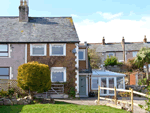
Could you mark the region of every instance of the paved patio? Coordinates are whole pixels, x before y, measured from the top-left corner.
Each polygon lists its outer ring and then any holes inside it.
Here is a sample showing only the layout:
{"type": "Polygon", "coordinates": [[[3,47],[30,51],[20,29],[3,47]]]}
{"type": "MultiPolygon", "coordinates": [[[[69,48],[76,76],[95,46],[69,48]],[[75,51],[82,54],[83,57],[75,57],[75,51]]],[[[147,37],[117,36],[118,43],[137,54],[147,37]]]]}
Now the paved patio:
{"type": "MultiPolygon", "coordinates": [[[[80,100],[76,100],[66,99],[55,99],[55,101],[62,101],[75,104],[84,105],[96,105],[95,102],[96,99],[97,101],[97,97],[93,97],[91,98],[80,98],[80,100]]],[[[134,103],[140,104],[144,105],[145,103],[146,98],[136,97],[134,97],[134,103]]],[[[145,110],[144,110],[139,107],[134,106],[134,113],[145,113],[145,110]]],[[[103,105],[108,103],[108,101],[104,100],[100,100],[100,104],[103,105]]],[[[126,97],[128,98],[124,98],[123,100],[126,99],[128,101],[130,101],[130,98],[126,97]]],[[[118,100],[122,100],[123,99],[121,98],[122,97],[118,98],[118,100]]]]}

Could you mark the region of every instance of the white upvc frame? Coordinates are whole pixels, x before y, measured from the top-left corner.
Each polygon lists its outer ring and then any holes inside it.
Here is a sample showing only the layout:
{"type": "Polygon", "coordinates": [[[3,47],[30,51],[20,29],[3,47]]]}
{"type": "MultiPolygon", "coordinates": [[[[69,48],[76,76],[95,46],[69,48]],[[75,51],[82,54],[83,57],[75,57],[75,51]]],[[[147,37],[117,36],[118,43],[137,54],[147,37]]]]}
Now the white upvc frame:
{"type": "Polygon", "coordinates": [[[136,57],[138,52],[139,51],[133,51],[132,54],[133,57],[136,57]],[[136,56],[133,55],[136,53],[136,56]]]}
{"type": "Polygon", "coordinates": [[[8,49],[8,56],[0,56],[0,58],[11,58],[10,52],[12,52],[10,45],[11,44],[4,44],[7,45],[8,49]]]}
{"type": "Polygon", "coordinates": [[[81,50],[83,53],[83,59],[78,59],[81,60],[85,60],[85,49],[79,49],[79,53],[81,50]]]}
{"type": "Polygon", "coordinates": [[[47,44],[30,44],[30,56],[46,56],[47,54],[47,44]],[[39,54],[34,55],[33,52],[33,47],[37,45],[45,46],[44,47],[44,54],[43,55],[41,54],[37,55],[39,54]]]}
{"type": "Polygon", "coordinates": [[[92,79],[97,79],[98,81],[98,85],[100,85],[99,82],[100,82],[99,77],[92,77],[91,80],[91,89],[93,90],[97,90],[99,88],[93,88],[93,84],[92,86],[93,82],[92,79]]]}
{"type": "Polygon", "coordinates": [[[55,82],[53,81],[52,80],[52,72],[56,71],[63,72],[64,72],[64,81],[58,81],[61,82],[66,82],[66,67],[51,67],[51,82],[55,82]]]}
{"type": "Polygon", "coordinates": [[[49,56],[66,56],[66,44],[54,44],[49,44],[49,56]],[[54,46],[58,45],[59,47],[59,45],[63,46],[63,55],[61,54],[52,54],[52,46],[54,45],[54,46]]]}

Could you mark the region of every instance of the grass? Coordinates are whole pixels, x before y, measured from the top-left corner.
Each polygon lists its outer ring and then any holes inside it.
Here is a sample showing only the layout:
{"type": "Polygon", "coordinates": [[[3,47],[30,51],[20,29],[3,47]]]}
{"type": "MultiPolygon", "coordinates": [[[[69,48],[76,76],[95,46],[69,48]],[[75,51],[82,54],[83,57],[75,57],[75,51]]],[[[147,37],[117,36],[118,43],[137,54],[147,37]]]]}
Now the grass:
{"type": "Polygon", "coordinates": [[[127,113],[127,111],[122,110],[109,107],[105,106],[93,106],[83,105],[79,105],[63,102],[58,102],[57,100],[56,104],[38,104],[22,105],[5,106],[0,106],[0,113],[127,113]]]}

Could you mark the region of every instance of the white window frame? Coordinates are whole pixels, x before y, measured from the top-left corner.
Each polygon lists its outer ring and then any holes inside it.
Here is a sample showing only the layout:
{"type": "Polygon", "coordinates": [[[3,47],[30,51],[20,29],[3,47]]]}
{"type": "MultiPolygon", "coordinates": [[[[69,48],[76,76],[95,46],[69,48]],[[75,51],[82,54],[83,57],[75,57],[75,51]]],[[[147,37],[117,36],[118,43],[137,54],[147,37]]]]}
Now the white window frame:
{"type": "Polygon", "coordinates": [[[46,56],[47,54],[47,44],[30,44],[30,56],[46,56]],[[45,46],[44,47],[44,54],[42,55],[43,54],[38,54],[34,55],[33,52],[33,47],[37,45],[45,46]]]}
{"type": "Polygon", "coordinates": [[[8,56],[0,56],[0,58],[10,58],[10,44],[0,44],[1,45],[7,45],[8,56]]]}
{"type": "Polygon", "coordinates": [[[97,79],[98,81],[98,87],[99,85],[99,77],[91,77],[91,89],[93,90],[97,90],[99,88],[93,88],[93,84],[92,79],[97,79]]]}
{"type": "MultiPolygon", "coordinates": [[[[9,70],[8,71],[8,75],[9,73],[8,79],[11,79],[11,71],[12,73],[11,67],[0,67],[1,68],[8,68],[9,70]]],[[[2,76],[6,76],[4,75],[2,75],[2,76]]],[[[0,76],[1,76],[1,75],[0,75],[0,76]]]]}
{"type": "Polygon", "coordinates": [[[58,81],[61,82],[66,82],[66,67],[51,67],[51,82],[55,82],[56,81],[52,81],[52,72],[56,71],[61,72],[59,71],[64,72],[64,81],[58,81]]]}
{"type": "Polygon", "coordinates": [[[66,56],[66,44],[49,44],[49,56],[66,56]],[[62,45],[63,47],[63,55],[61,54],[52,54],[52,46],[56,46],[57,45],[62,45]]]}
{"type": "MultiPolygon", "coordinates": [[[[85,60],[85,49],[79,49],[79,53],[81,50],[83,53],[83,59],[78,59],[81,60],[85,60]]],[[[79,55],[79,54],[78,53],[78,55],[79,55]]]]}
{"type": "Polygon", "coordinates": [[[115,53],[111,52],[109,52],[108,55],[110,57],[109,55],[112,54],[113,54],[114,57],[115,55],[115,53]]]}

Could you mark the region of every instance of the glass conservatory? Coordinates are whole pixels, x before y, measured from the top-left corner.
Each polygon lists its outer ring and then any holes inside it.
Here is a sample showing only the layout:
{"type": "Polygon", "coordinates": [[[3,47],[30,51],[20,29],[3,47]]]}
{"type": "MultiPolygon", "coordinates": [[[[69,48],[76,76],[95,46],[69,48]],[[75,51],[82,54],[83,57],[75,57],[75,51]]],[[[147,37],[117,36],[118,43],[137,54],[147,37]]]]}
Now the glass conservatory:
{"type": "MultiPolygon", "coordinates": [[[[102,87],[114,88],[115,87],[118,89],[125,89],[125,81],[124,77],[127,75],[119,73],[103,70],[95,69],[92,70],[91,83],[91,89],[92,91],[97,90],[98,90],[98,85],[102,87]]],[[[100,95],[106,96],[107,95],[113,96],[114,95],[114,91],[110,90],[106,90],[102,89],[100,91],[100,95]]]]}

